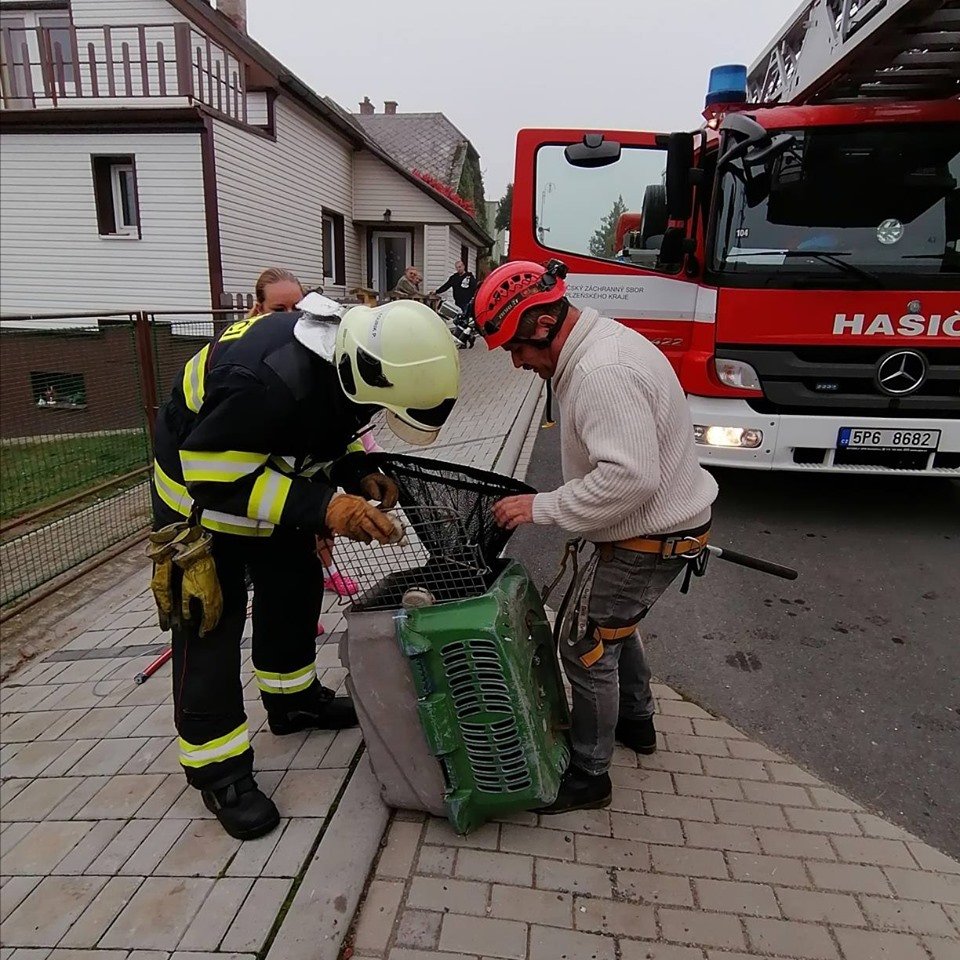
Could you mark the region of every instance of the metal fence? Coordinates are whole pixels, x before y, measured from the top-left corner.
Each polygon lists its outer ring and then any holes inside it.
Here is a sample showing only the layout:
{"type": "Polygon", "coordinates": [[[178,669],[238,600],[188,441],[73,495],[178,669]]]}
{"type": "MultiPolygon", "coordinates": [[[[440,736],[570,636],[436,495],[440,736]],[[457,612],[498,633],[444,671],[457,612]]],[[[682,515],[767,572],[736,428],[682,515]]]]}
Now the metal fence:
{"type": "Polygon", "coordinates": [[[235,310],[164,313],[145,311],[113,314],[4,317],[0,322],[0,605],[12,604],[40,586],[98,555],[144,534],[150,522],[149,475],[154,417],[181,367],[222,327],[243,314],[235,310]]]}

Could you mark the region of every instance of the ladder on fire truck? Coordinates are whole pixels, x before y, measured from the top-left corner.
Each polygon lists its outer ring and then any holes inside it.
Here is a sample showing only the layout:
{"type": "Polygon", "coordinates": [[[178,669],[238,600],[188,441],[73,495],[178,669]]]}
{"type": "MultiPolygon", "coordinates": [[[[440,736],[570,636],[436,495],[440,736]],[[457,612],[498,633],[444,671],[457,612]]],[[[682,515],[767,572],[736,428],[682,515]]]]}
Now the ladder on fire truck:
{"type": "Polygon", "coordinates": [[[960,96],[960,0],[805,0],[750,68],[748,75],[748,101],[759,103],[834,103],[866,99],[897,99],[910,100],[946,98],[960,96]]]}

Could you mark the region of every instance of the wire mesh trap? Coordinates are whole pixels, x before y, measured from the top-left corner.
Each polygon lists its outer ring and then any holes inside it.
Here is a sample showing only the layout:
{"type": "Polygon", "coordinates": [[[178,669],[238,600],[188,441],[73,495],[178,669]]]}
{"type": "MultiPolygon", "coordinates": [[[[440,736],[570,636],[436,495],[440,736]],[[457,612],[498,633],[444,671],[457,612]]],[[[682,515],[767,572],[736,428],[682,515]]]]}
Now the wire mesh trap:
{"type": "Polygon", "coordinates": [[[535,492],[528,485],[508,477],[455,464],[398,455],[379,454],[372,457],[377,466],[397,484],[400,499],[394,513],[406,530],[405,542],[398,545],[360,544],[340,537],[335,548],[337,566],[358,584],[359,593],[342,599],[356,611],[395,609],[405,604],[424,605],[468,599],[486,591],[494,581],[499,567],[498,558],[512,533],[495,524],[491,506],[504,496],[535,492]]]}

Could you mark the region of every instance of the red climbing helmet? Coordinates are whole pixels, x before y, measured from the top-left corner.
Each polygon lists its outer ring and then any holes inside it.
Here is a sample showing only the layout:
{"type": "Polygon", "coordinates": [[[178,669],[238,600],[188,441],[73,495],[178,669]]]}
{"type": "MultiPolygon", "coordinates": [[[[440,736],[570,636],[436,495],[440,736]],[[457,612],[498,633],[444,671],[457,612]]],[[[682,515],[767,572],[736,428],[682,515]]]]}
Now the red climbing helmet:
{"type": "Polygon", "coordinates": [[[515,337],[522,315],[533,306],[556,302],[565,296],[567,267],[560,260],[550,260],[546,267],[531,261],[514,261],[495,268],[479,286],[473,302],[473,314],[476,325],[490,349],[501,346],[515,337]]]}

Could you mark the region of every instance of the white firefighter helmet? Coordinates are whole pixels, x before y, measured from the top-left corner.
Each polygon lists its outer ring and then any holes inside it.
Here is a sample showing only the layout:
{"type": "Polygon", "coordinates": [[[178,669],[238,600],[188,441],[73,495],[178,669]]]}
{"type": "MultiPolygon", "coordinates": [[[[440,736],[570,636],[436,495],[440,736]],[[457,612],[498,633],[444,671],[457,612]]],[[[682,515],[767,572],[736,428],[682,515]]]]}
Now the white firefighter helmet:
{"type": "Polygon", "coordinates": [[[376,308],[355,305],[345,313],[337,330],[335,360],[342,388],[349,398],[359,404],[380,406],[385,409],[387,425],[398,437],[412,444],[425,445],[432,443],[448,417],[458,396],[460,377],[458,348],[443,320],[423,302],[399,300],[376,308]]]}

